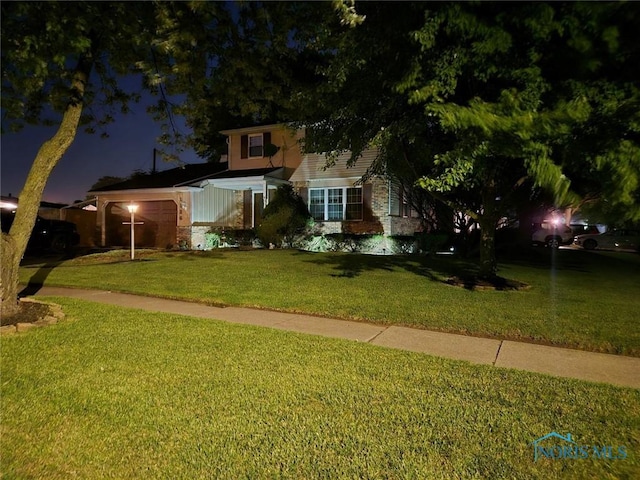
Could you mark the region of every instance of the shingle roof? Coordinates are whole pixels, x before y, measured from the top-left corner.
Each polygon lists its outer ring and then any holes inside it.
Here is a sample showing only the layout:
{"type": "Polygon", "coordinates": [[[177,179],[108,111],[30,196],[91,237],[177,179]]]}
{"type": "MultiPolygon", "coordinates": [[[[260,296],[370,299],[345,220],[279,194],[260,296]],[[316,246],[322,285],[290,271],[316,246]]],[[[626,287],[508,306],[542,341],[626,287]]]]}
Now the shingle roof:
{"type": "Polygon", "coordinates": [[[152,174],[138,175],[126,181],[93,190],[93,192],[101,192],[136,189],[159,188],[164,188],[187,184],[193,181],[207,177],[227,170],[228,166],[228,162],[214,163],[188,164],[176,168],[159,172],[152,174]]]}
{"type": "Polygon", "coordinates": [[[272,173],[277,170],[282,170],[282,167],[272,167],[268,168],[255,169],[239,170],[228,170],[206,177],[212,179],[235,178],[251,177],[260,176],[264,176],[272,173]]]}

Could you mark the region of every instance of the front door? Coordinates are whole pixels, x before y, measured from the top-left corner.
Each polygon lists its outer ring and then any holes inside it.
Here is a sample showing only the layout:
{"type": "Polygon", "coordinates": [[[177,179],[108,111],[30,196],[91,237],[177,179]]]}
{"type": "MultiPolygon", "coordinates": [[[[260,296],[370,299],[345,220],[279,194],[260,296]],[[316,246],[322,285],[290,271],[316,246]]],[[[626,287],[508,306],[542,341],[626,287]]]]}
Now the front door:
{"type": "Polygon", "coordinates": [[[245,190],[243,195],[244,213],[244,228],[249,229],[257,227],[261,223],[264,209],[263,192],[256,192],[249,190],[245,190]]]}
{"type": "Polygon", "coordinates": [[[264,197],[262,192],[255,192],[253,198],[254,202],[253,203],[253,226],[255,227],[259,226],[262,220],[264,208],[264,197]]]}

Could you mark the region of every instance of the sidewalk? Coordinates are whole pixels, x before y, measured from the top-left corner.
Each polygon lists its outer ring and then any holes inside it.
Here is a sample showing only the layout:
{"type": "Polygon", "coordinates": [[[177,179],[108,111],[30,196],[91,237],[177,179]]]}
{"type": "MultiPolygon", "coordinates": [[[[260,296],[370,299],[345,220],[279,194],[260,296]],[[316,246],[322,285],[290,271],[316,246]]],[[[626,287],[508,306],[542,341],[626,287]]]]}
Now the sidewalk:
{"type": "Polygon", "coordinates": [[[214,307],[190,302],[170,300],[105,291],[50,287],[43,287],[37,292],[37,296],[61,296],[139,309],[262,326],[284,330],[370,343],[375,345],[423,353],[436,356],[507,368],[511,368],[552,375],[635,388],[640,388],[640,358],[597,353],[511,341],[481,338],[395,326],[385,326],[304,315],[234,307],[214,307]]]}

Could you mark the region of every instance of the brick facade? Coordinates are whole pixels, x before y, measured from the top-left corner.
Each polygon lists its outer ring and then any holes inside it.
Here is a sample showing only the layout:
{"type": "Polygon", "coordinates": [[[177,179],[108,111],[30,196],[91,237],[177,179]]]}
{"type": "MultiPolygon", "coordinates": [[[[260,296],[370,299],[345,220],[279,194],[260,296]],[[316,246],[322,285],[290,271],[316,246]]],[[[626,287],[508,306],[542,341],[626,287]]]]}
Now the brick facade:
{"type": "MultiPolygon", "coordinates": [[[[375,177],[368,182],[371,186],[371,202],[369,206],[365,205],[364,208],[371,208],[366,216],[371,220],[353,221],[332,221],[316,222],[314,230],[318,234],[336,234],[340,233],[349,234],[383,234],[388,236],[397,235],[412,235],[420,230],[420,220],[416,218],[403,217],[389,214],[389,184],[384,178],[375,177]]],[[[305,190],[309,188],[310,182],[294,182],[294,190],[300,194],[305,190]]],[[[303,193],[303,198],[307,201],[306,197],[303,193]]]]}

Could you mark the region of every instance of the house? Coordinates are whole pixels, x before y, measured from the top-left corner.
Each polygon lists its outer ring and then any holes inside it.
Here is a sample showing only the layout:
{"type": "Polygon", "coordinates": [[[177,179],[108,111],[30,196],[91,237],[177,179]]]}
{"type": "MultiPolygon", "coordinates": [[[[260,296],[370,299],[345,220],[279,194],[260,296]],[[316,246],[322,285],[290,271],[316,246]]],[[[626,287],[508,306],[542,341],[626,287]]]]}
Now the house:
{"type": "Polygon", "coordinates": [[[308,154],[304,156],[299,167],[290,179],[295,189],[305,201],[314,220],[320,231],[325,234],[337,233],[354,234],[383,234],[388,236],[403,235],[412,235],[421,229],[420,217],[410,206],[400,187],[384,176],[367,175],[369,168],[377,155],[376,149],[367,149],[352,167],[347,165],[350,156],[348,152],[338,156],[333,166],[325,168],[327,160],[323,154],[308,154]]]}
{"type": "Polygon", "coordinates": [[[212,229],[250,230],[260,224],[264,208],[280,185],[290,182],[306,202],[319,230],[323,233],[373,233],[389,235],[411,235],[420,229],[420,219],[409,207],[400,190],[384,177],[362,178],[375,157],[375,150],[367,150],[353,167],[346,167],[347,154],[340,156],[333,167],[325,168],[326,156],[319,154],[303,154],[300,147],[304,130],[293,130],[283,125],[267,125],[221,131],[227,136],[228,152],[225,162],[186,165],[159,173],[137,176],[124,182],[90,192],[96,196],[98,214],[97,221],[102,243],[106,246],[127,245],[128,227],[122,223],[129,220],[127,204],[139,204],[135,219],[145,223],[137,227],[136,242],[137,246],[200,249],[205,246],[205,233],[212,229]]]}

